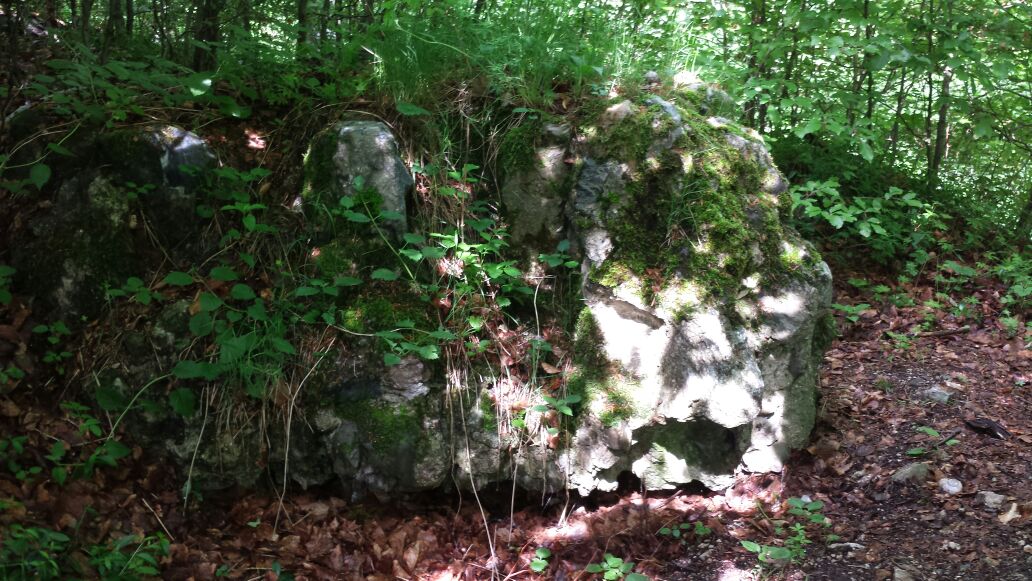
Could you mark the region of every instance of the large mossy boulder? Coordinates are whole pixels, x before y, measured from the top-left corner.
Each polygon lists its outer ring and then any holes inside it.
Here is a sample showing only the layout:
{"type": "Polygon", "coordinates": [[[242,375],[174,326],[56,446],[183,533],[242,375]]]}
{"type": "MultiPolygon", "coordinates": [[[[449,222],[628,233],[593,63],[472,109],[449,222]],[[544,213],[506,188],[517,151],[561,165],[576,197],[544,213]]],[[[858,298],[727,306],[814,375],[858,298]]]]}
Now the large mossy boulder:
{"type": "Polygon", "coordinates": [[[73,155],[56,166],[48,187],[55,192],[24,231],[12,243],[12,263],[19,273],[15,284],[19,292],[36,297],[40,307],[55,319],[74,320],[98,315],[106,303],[105,288],[122,286],[130,276],[138,276],[143,266],[142,254],[156,243],[166,252],[183,252],[183,247],[196,244],[201,223],[196,214],[201,172],[214,166],[214,154],[198,136],[172,125],[142,129],[121,130],[95,136],[77,137],[71,144],[73,155]]]}
{"type": "MultiPolygon", "coordinates": [[[[348,331],[305,356],[303,379],[279,390],[268,401],[287,399],[291,418],[289,440],[282,422],[258,421],[240,413],[231,429],[204,440],[205,422],[200,413],[184,420],[156,418],[176,425],[160,431],[163,442],[200,488],[255,483],[270,466],[277,480],[284,474],[305,487],[332,483],[355,497],[512,481],[534,490],[611,491],[630,472],[651,489],[667,489],[695,481],[717,489],[729,485],[736,473],[780,470],[790,450],[805,444],[816,417],[817,367],[827,338],[832,277],[814,249],[780,221],[782,199],[787,186],[758,134],[707,112],[727,104],[712,87],[662,88],[635,97],[591,102],[568,125],[536,120],[504,140],[500,222],[510,226],[513,262],[558,248],[580,261],[580,281],[564,292],[575,294],[576,323],[565,349],[572,366],[549,372],[562,377],[552,395],[569,397],[570,405],[546,402],[537,386],[481,368],[457,354],[449,367],[444,357],[384,357],[384,341],[406,342],[397,329],[420,329],[410,336],[446,333],[438,292],[450,283],[406,281],[386,236],[374,236],[368,223],[319,210],[368,192],[354,190],[356,176],[377,192],[360,202],[390,212],[403,244],[431,238],[402,230],[411,178],[385,125],[344,121],[316,137],[306,161],[305,214],[314,230],[324,232],[311,266],[318,277],[362,279],[334,298],[335,325],[348,331]],[[519,405],[502,407],[514,391],[519,405]]],[[[441,261],[430,270],[438,277],[470,275],[441,261]]],[[[527,330],[506,330],[525,344],[541,339],[527,330]]],[[[138,370],[127,383],[145,382],[146,373],[138,370]]],[[[494,309],[482,298],[477,308],[494,309]]]]}
{"type": "MultiPolygon", "coordinates": [[[[568,389],[584,399],[567,447],[552,454],[526,454],[515,472],[524,485],[570,486],[583,492],[614,489],[621,472],[633,472],[651,489],[671,488],[694,480],[715,488],[729,485],[736,471],[779,471],[791,448],[803,446],[815,422],[818,366],[825,345],[831,292],[831,273],[812,247],[780,223],[778,202],[788,185],[775,167],[760,136],[725,119],[703,114],[724,100],[710,87],[692,86],[686,89],[603,104],[576,132],[579,137],[567,145],[544,142],[536,146],[539,159],[548,159],[551,149],[569,147],[578,160],[578,176],[565,197],[569,236],[584,258],[583,309],[578,322],[574,373],[568,389]]],[[[507,179],[527,192],[550,192],[558,181],[540,164],[507,179]]],[[[551,194],[547,193],[529,208],[548,207],[551,194]]],[[[551,218],[534,216],[535,224],[551,218]]]]}
{"type": "MultiPolygon", "coordinates": [[[[340,380],[333,398],[318,397],[309,410],[318,420],[315,431],[322,459],[308,464],[329,466],[349,491],[386,493],[434,488],[451,480],[463,487],[515,479],[521,486],[538,489],[614,490],[623,473],[634,473],[651,489],[666,489],[694,481],[719,489],[730,484],[736,471],[779,471],[791,449],[803,446],[815,422],[818,366],[826,337],[831,288],[830,272],[813,248],[780,222],[779,205],[787,185],[770,158],[760,136],[725,119],[703,114],[724,100],[710,87],[695,87],[603,103],[576,128],[535,121],[505,140],[526,160],[503,151],[505,174],[501,193],[516,255],[532,257],[564,240],[583,261],[580,311],[566,391],[580,398],[570,425],[559,438],[513,448],[520,435],[499,428],[488,395],[497,385],[464,385],[465,396],[444,389],[429,373],[381,369],[371,360],[341,368],[365,367],[366,373],[340,380]]],[[[546,426],[541,412],[530,409],[523,420],[531,431],[546,426]]]]}

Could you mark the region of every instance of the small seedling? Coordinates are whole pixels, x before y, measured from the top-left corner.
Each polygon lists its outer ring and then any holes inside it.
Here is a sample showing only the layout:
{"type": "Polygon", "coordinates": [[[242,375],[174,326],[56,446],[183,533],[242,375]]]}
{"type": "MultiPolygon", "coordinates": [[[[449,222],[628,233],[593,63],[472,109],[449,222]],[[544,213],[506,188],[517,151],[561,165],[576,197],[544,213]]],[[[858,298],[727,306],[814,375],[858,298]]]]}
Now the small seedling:
{"type": "Polygon", "coordinates": [[[634,563],[615,556],[606,552],[602,562],[589,564],[584,571],[590,573],[602,574],[602,578],[608,581],[623,579],[627,581],[648,581],[648,577],[638,573],[631,573],[634,567],[634,563]]]}
{"type": "Polygon", "coordinates": [[[535,557],[530,564],[530,569],[536,573],[542,573],[549,567],[549,559],[551,555],[551,551],[544,547],[538,547],[535,552],[535,557]]]}

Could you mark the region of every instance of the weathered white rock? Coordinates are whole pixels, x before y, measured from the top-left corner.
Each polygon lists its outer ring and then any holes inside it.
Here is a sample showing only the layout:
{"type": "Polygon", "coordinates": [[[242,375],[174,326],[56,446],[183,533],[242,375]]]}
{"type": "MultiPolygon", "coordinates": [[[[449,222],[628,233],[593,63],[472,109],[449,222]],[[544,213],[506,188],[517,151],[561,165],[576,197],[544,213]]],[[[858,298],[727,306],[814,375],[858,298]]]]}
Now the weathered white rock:
{"type": "Polygon", "coordinates": [[[938,483],[940,489],[944,492],[950,495],[955,495],[960,493],[963,489],[963,485],[961,481],[950,478],[941,478],[938,483]]]}
{"type": "MultiPolygon", "coordinates": [[[[340,196],[354,196],[356,178],[361,178],[363,188],[375,190],[383,199],[382,210],[398,214],[394,219],[386,221],[397,234],[407,230],[406,199],[414,184],[410,171],[400,156],[398,143],[389,127],[380,121],[352,120],[338,123],[317,137],[309,154],[307,162],[311,172],[317,176],[311,181],[308,204],[324,203],[335,207],[340,196]]],[[[320,209],[314,208],[311,214],[319,215],[320,209]]]]}
{"type": "Polygon", "coordinates": [[[977,501],[990,509],[998,510],[1006,499],[1006,496],[989,491],[980,491],[976,496],[977,501]]]}

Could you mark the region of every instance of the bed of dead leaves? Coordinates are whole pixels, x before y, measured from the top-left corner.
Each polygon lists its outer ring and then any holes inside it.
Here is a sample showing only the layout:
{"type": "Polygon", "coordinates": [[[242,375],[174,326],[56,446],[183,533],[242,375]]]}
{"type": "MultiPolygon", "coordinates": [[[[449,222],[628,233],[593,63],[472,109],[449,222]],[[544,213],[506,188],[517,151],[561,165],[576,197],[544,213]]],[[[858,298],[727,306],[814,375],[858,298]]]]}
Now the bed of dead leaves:
{"type": "MultiPolygon", "coordinates": [[[[185,505],[181,493],[182,478],[168,464],[136,447],[119,465],[59,485],[47,472],[20,479],[7,467],[0,469],[0,532],[14,522],[60,530],[69,536],[87,575],[85,548],[125,534],[164,533],[171,541],[162,576],[168,579],[276,579],[279,570],[301,579],[375,580],[592,579],[584,567],[609,553],[634,562],[636,571],[663,580],[712,579],[1032,579],[1032,356],[1027,337],[1008,337],[997,323],[999,291],[990,284],[977,292],[983,308],[980,320],[963,320],[923,307],[898,308],[886,302],[863,312],[855,325],[842,320],[845,330],[825,356],[819,423],[808,449],[797,451],[782,474],[744,476],[728,491],[681,490],[660,494],[637,491],[632,477],[620,493],[565,500],[502,489],[480,491],[479,497],[454,493],[355,503],[334,496],[333,490],[287,492],[281,503],[276,492],[232,491],[185,505]],[[741,539],[776,546],[785,542],[786,498],[802,497],[823,502],[824,524],[808,524],[806,556],[793,563],[758,567],[756,557],[741,546],[741,539]],[[898,483],[891,478],[899,469],[917,461],[928,467],[925,478],[898,483]],[[1004,440],[969,427],[968,420],[992,420],[1008,430],[1004,440]],[[536,549],[550,549],[548,569],[540,576],[529,569],[536,549]],[[960,493],[946,493],[938,483],[944,477],[962,482],[960,493]],[[680,540],[657,534],[664,527],[676,527],[687,524],[680,540]],[[885,334],[889,329],[914,337],[908,346],[885,334]],[[1004,497],[989,507],[987,491],[1004,497]]],[[[55,441],[63,441],[70,451],[65,461],[87,458],[99,441],[55,405],[64,395],[25,379],[0,397],[2,436],[27,435],[21,466],[44,465],[55,441]]],[[[16,356],[31,370],[32,316],[17,300],[3,312],[0,340],[6,360],[16,356]]],[[[840,290],[838,302],[870,301],[840,290]]]]}

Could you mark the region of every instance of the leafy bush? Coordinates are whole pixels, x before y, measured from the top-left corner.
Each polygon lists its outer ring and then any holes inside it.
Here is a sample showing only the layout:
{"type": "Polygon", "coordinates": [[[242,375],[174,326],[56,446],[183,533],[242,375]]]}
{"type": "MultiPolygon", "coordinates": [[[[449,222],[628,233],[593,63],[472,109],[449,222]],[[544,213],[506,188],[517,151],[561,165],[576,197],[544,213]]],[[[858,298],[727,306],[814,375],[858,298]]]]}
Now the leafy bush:
{"type": "Polygon", "coordinates": [[[874,197],[855,196],[846,198],[842,195],[836,177],[823,181],[809,181],[802,185],[793,186],[788,193],[792,201],[791,214],[800,230],[812,236],[826,236],[832,244],[858,243],[872,254],[875,259],[884,260],[904,255],[912,249],[930,247],[934,241],[931,231],[945,227],[946,216],[939,213],[934,205],[922,202],[914,192],[906,192],[893,186],[880,196],[874,197]]]}

